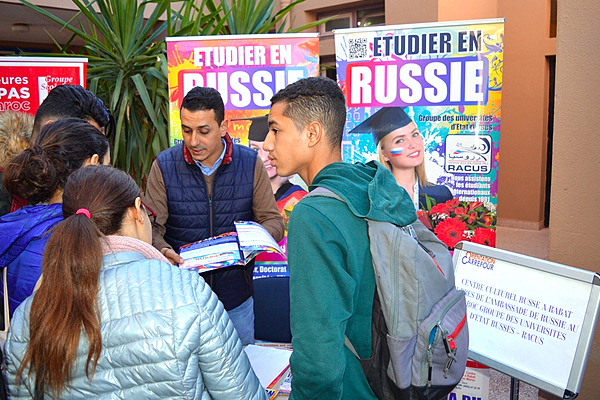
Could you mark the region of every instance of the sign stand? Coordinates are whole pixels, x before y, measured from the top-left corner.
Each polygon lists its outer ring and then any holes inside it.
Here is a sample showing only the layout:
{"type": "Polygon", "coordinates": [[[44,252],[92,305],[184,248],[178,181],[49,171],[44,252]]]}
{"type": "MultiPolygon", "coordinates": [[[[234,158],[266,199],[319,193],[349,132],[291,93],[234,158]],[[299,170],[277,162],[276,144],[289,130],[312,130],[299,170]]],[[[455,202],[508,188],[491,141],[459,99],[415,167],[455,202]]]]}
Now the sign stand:
{"type": "Polygon", "coordinates": [[[510,396],[510,400],[518,400],[519,396],[519,380],[514,378],[515,377],[511,377],[510,396]]]}
{"type": "Polygon", "coordinates": [[[600,310],[600,274],[469,242],[461,242],[456,246],[453,258],[456,286],[465,291],[467,301],[469,330],[470,334],[469,358],[511,376],[511,400],[518,400],[520,380],[565,399],[572,399],[576,397],[580,389],[600,310]]]}

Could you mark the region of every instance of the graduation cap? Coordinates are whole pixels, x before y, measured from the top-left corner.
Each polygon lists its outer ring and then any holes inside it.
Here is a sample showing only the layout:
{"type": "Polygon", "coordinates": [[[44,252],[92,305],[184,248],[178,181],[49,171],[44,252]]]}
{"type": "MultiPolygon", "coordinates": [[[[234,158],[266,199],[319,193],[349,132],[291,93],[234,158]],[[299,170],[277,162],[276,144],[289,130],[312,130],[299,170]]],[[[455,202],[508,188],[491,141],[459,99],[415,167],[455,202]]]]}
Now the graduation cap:
{"type": "Polygon", "coordinates": [[[260,142],[264,142],[269,131],[268,120],[268,115],[256,117],[246,118],[242,118],[232,119],[232,121],[248,120],[252,121],[249,128],[248,136],[248,140],[251,140],[260,142]]]}
{"type": "Polygon", "coordinates": [[[371,134],[376,145],[389,133],[397,129],[404,127],[413,121],[407,115],[402,107],[383,107],[364,121],[348,132],[351,133],[369,133],[371,134]]]}

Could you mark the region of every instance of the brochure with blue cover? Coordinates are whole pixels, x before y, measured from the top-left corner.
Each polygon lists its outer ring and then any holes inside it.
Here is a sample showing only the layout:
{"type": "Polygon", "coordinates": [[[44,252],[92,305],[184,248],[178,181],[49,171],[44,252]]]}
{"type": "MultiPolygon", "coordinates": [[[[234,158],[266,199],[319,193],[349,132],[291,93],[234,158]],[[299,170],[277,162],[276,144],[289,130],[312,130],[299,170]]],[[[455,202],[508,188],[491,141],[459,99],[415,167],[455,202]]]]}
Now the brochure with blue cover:
{"type": "Polygon", "coordinates": [[[180,255],[185,261],[180,267],[199,271],[200,273],[234,265],[245,265],[257,255],[263,252],[275,252],[285,256],[284,252],[266,229],[256,222],[248,221],[235,221],[236,232],[229,232],[192,243],[180,247],[180,255]]]}

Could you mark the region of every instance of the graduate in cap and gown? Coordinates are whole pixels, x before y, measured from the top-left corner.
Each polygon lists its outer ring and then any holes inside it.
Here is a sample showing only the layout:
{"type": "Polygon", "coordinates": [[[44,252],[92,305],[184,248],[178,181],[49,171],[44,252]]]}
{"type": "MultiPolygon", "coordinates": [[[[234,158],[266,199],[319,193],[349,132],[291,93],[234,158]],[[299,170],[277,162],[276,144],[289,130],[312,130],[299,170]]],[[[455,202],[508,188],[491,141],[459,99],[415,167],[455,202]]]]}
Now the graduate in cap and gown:
{"type": "Polygon", "coordinates": [[[432,198],[437,204],[445,202],[454,197],[448,188],[442,185],[434,185],[428,182],[425,171],[424,158],[424,144],[423,139],[416,125],[401,107],[383,107],[349,132],[354,133],[370,133],[377,147],[378,160],[392,172],[398,184],[404,188],[412,198],[416,210],[424,209],[426,205],[426,196],[432,198]]]}

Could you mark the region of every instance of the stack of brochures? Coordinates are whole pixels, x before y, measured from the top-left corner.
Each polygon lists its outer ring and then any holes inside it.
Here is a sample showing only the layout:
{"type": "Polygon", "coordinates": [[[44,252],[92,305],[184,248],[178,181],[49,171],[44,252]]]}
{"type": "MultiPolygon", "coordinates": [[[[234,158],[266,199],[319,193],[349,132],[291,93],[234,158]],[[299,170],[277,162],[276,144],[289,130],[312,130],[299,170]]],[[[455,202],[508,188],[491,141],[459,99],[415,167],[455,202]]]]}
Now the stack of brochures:
{"type": "Polygon", "coordinates": [[[234,265],[245,265],[257,255],[262,252],[275,252],[285,256],[284,252],[270,234],[259,223],[248,221],[235,221],[236,232],[231,232],[185,245],[180,248],[180,256],[185,260],[181,267],[199,271],[200,273],[234,265]]]}

